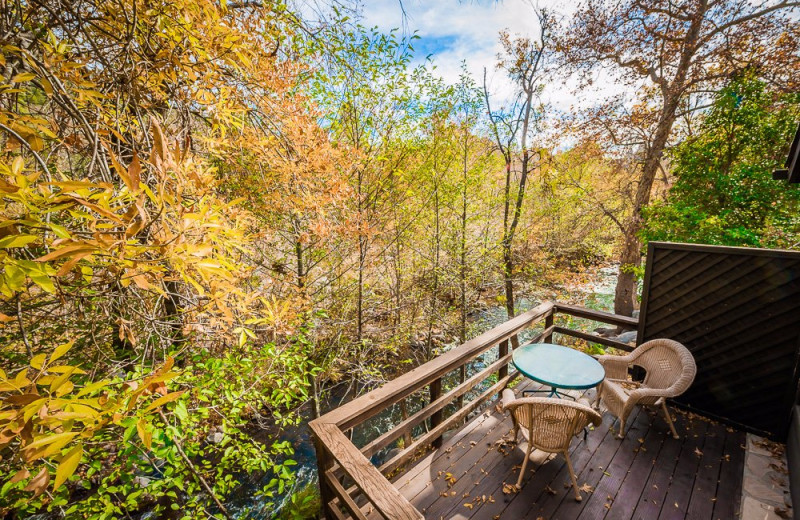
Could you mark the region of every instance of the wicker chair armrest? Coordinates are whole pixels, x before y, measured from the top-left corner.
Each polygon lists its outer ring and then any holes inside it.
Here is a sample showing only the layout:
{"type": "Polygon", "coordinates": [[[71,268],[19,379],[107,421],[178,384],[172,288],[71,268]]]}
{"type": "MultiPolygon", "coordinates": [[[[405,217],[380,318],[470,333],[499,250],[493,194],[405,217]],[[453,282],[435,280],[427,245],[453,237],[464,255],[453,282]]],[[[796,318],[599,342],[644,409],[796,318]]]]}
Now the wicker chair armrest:
{"type": "Polygon", "coordinates": [[[634,400],[638,400],[645,397],[669,397],[669,388],[658,388],[640,387],[630,392],[629,398],[634,400]]]}
{"type": "MultiPolygon", "coordinates": [[[[502,393],[502,407],[504,411],[514,408],[516,406],[513,406],[516,400],[516,397],[512,389],[508,388],[505,388],[502,393]]],[[[517,407],[520,403],[516,403],[517,407]]]]}
{"type": "Polygon", "coordinates": [[[605,371],[605,375],[606,379],[626,380],[628,375],[628,368],[632,359],[628,356],[603,355],[597,358],[598,362],[602,365],[605,371]]]}
{"type": "Polygon", "coordinates": [[[591,424],[596,427],[600,426],[602,423],[602,415],[598,411],[594,410],[591,406],[583,405],[581,403],[577,403],[582,405],[582,411],[585,413],[587,420],[587,425],[591,424]]]}

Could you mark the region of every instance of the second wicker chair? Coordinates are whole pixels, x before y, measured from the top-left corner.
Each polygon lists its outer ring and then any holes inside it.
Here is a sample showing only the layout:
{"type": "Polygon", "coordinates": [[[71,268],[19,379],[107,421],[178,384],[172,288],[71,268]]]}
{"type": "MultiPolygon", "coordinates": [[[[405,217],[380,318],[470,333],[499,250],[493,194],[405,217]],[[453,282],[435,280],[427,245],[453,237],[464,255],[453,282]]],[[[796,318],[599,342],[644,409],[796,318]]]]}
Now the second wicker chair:
{"type": "Polygon", "coordinates": [[[666,404],[666,399],[682,395],[691,385],[697,372],[695,360],[688,349],[676,341],[665,339],[655,339],[644,343],[626,356],[601,356],[597,358],[605,370],[605,378],[598,388],[596,406],[602,400],[612,414],[620,419],[618,438],[624,438],[626,420],[637,404],[661,407],[674,438],[679,438],[666,404]],[[628,379],[630,366],[638,366],[644,369],[646,373],[644,378],[640,383],[628,379]]]}

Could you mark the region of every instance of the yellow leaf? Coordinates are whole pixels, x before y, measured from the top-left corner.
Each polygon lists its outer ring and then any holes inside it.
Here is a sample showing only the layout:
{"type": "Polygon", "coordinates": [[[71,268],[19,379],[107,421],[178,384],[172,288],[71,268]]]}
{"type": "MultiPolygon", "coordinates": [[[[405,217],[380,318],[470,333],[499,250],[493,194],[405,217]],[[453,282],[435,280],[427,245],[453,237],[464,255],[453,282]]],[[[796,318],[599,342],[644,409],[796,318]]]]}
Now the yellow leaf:
{"type": "Polygon", "coordinates": [[[72,402],[64,409],[68,412],[79,414],[83,417],[88,419],[92,419],[96,418],[100,413],[89,406],[72,402]]]}
{"type": "Polygon", "coordinates": [[[20,73],[11,78],[11,83],[20,83],[29,81],[35,78],[36,76],[34,73],[26,72],[24,73],[20,73]]]}
{"type": "Polygon", "coordinates": [[[52,455],[58,452],[76,436],[78,435],[78,432],[66,432],[52,435],[38,439],[23,448],[23,458],[28,462],[52,455]]]}
{"type": "Polygon", "coordinates": [[[12,164],[12,174],[15,175],[19,175],[22,171],[24,167],[24,161],[22,157],[18,155],[12,164]]]}
{"type": "Polygon", "coordinates": [[[14,382],[17,388],[19,389],[30,384],[30,380],[28,380],[27,375],[28,369],[24,369],[15,375],[14,382]]]}
{"type": "Polygon", "coordinates": [[[72,370],[68,370],[63,373],[53,380],[50,385],[50,393],[52,394],[56,393],[61,386],[69,380],[74,371],[74,367],[72,370]]]}
{"type": "Polygon", "coordinates": [[[14,235],[0,239],[0,248],[6,249],[11,248],[18,248],[23,247],[39,239],[39,237],[34,235],[14,235]]]}
{"type": "Polygon", "coordinates": [[[56,471],[56,474],[54,482],[54,490],[58,489],[76,470],[80,462],[83,452],[82,444],[78,444],[69,451],[62,459],[56,471]]]}
{"type": "Polygon", "coordinates": [[[104,387],[109,384],[108,381],[98,381],[86,386],[77,393],[76,397],[82,397],[93,392],[98,390],[104,387]]]}
{"type": "Polygon", "coordinates": [[[69,393],[74,389],[74,384],[70,381],[68,381],[62,385],[56,390],[55,389],[56,395],[57,397],[61,397],[69,393]]]}
{"type": "Polygon", "coordinates": [[[83,243],[76,244],[71,244],[51,252],[35,260],[38,262],[45,262],[58,259],[67,256],[71,255],[77,252],[84,252],[88,251],[91,252],[97,250],[96,246],[83,243]]]}
{"type": "Polygon", "coordinates": [[[182,395],[185,391],[182,390],[170,393],[159,398],[152,402],[144,411],[149,411],[157,408],[175,400],[182,395]]]}
{"type": "Polygon", "coordinates": [[[152,440],[152,433],[147,430],[147,424],[144,419],[140,419],[136,424],[137,432],[144,445],[149,449],[151,448],[152,440]]]}
{"type": "Polygon", "coordinates": [[[74,343],[74,340],[67,343],[57,346],[50,358],[49,362],[51,363],[55,361],[60,358],[70,350],[74,343]]]}
{"type": "Polygon", "coordinates": [[[23,448],[23,451],[30,450],[56,442],[60,442],[66,439],[67,442],[77,435],[77,432],[65,432],[52,435],[41,437],[35,440],[23,448]]]}
{"type": "Polygon", "coordinates": [[[30,366],[33,368],[38,370],[42,368],[46,359],[46,354],[38,354],[33,357],[30,362],[30,366]]]}

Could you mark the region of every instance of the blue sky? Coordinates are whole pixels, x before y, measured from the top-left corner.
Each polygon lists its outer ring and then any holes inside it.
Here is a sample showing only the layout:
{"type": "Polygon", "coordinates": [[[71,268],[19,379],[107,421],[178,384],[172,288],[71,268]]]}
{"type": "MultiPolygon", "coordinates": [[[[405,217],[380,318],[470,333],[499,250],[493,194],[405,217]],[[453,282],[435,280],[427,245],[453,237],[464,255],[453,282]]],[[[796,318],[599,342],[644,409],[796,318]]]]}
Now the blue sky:
{"type": "MultiPolygon", "coordinates": [[[[498,100],[510,98],[513,88],[502,72],[496,70],[497,56],[501,49],[498,36],[501,31],[507,30],[510,34],[535,37],[538,33],[538,22],[534,14],[532,2],[524,0],[486,1],[428,0],[363,0],[361,7],[364,26],[376,26],[385,31],[400,27],[408,33],[416,32],[420,38],[414,42],[417,62],[422,62],[430,53],[438,74],[451,83],[458,81],[462,60],[477,82],[481,82],[484,68],[488,71],[490,89],[498,100]]],[[[551,80],[542,97],[557,110],[567,111],[572,105],[585,106],[593,104],[600,97],[619,92],[619,88],[611,79],[600,75],[596,79],[592,92],[574,93],[574,82],[568,80],[565,86],[559,78],[551,80]]],[[[555,10],[562,16],[568,16],[576,4],[575,0],[540,0],[534,5],[555,10]]]]}

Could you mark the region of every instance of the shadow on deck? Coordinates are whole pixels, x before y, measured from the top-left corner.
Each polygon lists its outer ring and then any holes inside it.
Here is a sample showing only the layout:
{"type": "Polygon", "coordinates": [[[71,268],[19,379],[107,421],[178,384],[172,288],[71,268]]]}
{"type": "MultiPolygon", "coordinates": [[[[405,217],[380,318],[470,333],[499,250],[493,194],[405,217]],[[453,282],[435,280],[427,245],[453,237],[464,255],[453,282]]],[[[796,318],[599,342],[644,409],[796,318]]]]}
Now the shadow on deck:
{"type": "MultiPolygon", "coordinates": [[[[672,409],[681,439],[673,439],[663,418],[654,411],[640,409],[630,423],[630,429],[622,441],[615,437],[617,424],[610,414],[604,412],[602,425],[588,433],[585,441],[581,435],[572,442],[571,455],[584,500],[577,502],[569,488],[569,475],[563,457],[534,451],[522,489],[516,493],[507,484],[515,484],[525,451],[524,439],[513,443],[511,418],[493,406],[473,419],[444,442],[442,447],[430,453],[393,480],[394,486],[428,519],[468,519],[519,518],[552,520],[587,519],[729,519],[738,518],[744,459],[745,434],[703,417],[672,409]]],[[[515,388],[517,392],[530,386],[526,380],[515,388]]],[[[593,389],[583,397],[593,399],[593,389]]]]}

